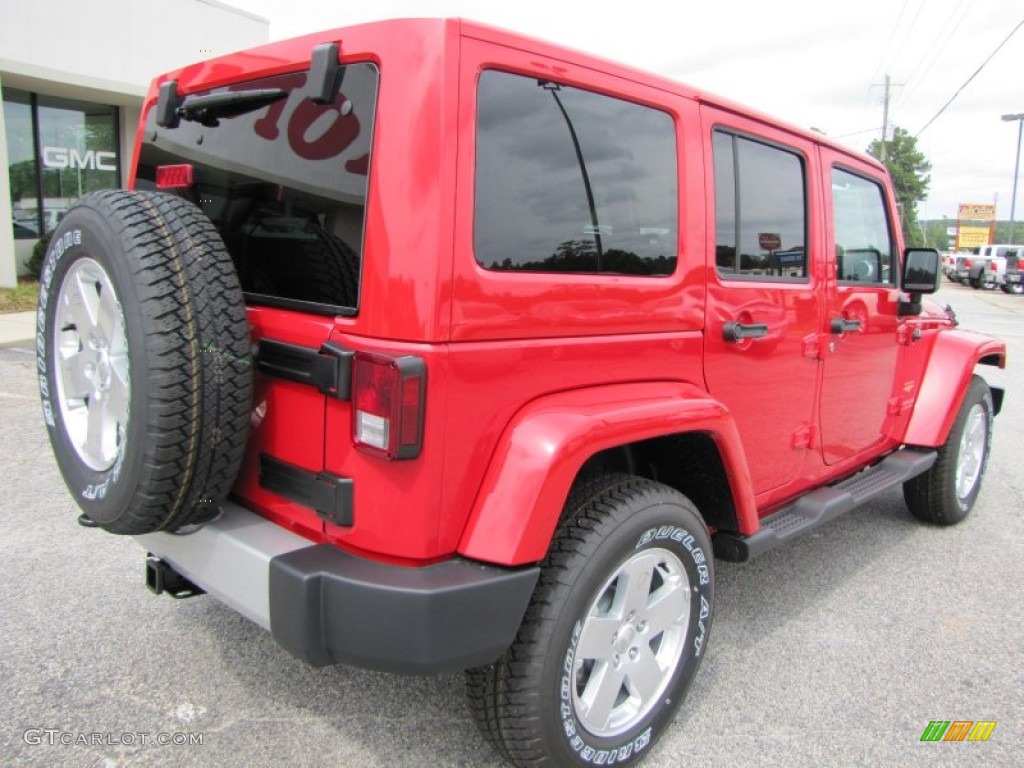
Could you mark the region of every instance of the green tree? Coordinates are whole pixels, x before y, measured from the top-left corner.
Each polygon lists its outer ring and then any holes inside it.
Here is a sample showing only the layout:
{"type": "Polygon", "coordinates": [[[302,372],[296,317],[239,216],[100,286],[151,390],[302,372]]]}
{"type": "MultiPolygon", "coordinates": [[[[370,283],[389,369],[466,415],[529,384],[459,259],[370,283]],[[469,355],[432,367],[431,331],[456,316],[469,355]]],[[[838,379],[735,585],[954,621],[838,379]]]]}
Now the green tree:
{"type": "MultiPolygon", "coordinates": [[[[905,242],[909,245],[923,245],[921,231],[917,224],[917,204],[926,198],[930,182],[931,165],[917,147],[916,138],[903,128],[895,127],[892,137],[885,142],[885,156],[884,163],[888,169],[893,182],[895,194],[900,207],[901,223],[905,242]]],[[[867,153],[878,159],[882,159],[882,142],[876,139],[872,141],[867,149],[867,153]]]]}

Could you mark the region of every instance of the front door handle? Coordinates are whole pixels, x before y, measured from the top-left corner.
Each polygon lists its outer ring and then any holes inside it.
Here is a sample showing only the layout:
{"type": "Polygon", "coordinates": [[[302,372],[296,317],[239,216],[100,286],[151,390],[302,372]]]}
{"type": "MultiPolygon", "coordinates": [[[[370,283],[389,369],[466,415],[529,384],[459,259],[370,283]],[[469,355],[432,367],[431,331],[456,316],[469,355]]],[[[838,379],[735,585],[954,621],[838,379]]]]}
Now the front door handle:
{"type": "Polygon", "coordinates": [[[840,317],[836,317],[831,320],[831,330],[832,334],[840,334],[862,330],[862,324],[860,319],[847,319],[840,317]]]}
{"type": "Polygon", "coordinates": [[[723,326],[723,336],[726,341],[735,342],[745,339],[761,338],[767,336],[769,327],[765,324],[745,324],[734,321],[728,321],[723,326]]]}

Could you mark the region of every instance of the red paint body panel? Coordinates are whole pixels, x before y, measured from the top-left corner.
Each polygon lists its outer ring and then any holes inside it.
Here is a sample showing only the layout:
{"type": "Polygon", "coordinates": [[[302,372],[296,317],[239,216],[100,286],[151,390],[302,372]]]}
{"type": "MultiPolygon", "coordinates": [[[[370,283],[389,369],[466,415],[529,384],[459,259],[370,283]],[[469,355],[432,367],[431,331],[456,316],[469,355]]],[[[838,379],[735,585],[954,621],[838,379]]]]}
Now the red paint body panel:
{"type": "Polygon", "coordinates": [[[465,556],[487,561],[515,564],[537,561],[544,556],[570,486],[583,462],[596,452],[632,441],[683,431],[703,432],[712,435],[722,454],[742,519],[750,526],[755,515],[751,496],[742,490],[749,485],[742,448],[732,421],[725,409],[698,387],[666,381],[601,387],[558,394],[528,405],[508,426],[492,463],[458,551],[465,556]]]}
{"type": "MultiPolygon", "coordinates": [[[[244,499],[267,517],[305,536],[318,539],[322,536],[323,523],[312,510],[282,498],[261,488],[258,477],[259,454],[265,453],[296,466],[315,472],[323,471],[324,436],[322,426],[324,419],[325,397],[313,387],[265,376],[257,372],[255,376],[254,409],[250,422],[251,434],[241,473],[235,487],[235,494],[244,499]]],[[[266,338],[317,349],[328,339],[333,328],[333,320],[300,313],[261,307],[249,307],[248,314],[254,342],[266,338]]]]}
{"type": "Polygon", "coordinates": [[[946,331],[936,336],[923,377],[912,416],[903,440],[909,445],[938,446],[944,442],[960,407],[976,363],[985,356],[998,356],[1002,368],[1005,364],[1005,347],[1002,342],[977,333],[957,329],[946,331]]]}
{"type": "MultiPolygon", "coordinates": [[[[809,354],[807,339],[815,337],[821,327],[823,280],[821,268],[822,235],[819,217],[810,216],[806,243],[810,275],[803,281],[750,280],[720,275],[715,267],[715,243],[711,237],[706,245],[707,304],[705,346],[705,374],[709,393],[726,404],[736,421],[748,459],[754,494],[761,494],[786,485],[798,476],[811,450],[810,444],[794,447],[794,434],[801,428],[814,426],[815,395],[820,371],[818,355],[809,354]],[[725,340],[722,327],[729,322],[768,325],[768,336],[736,342],[725,340]]],[[[706,107],[701,111],[704,157],[712,158],[712,132],[721,128],[747,136],[754,135],[798,153],[803,159],[806,171],[808,213],[820,206],[820,183],[814,171],[814,144],[777,127],[726,111],[706,107]]],[[[715,233],[715,179],[708,162],[702,196],[708,203],[706,232],[715,233]]]]}
{"type": "MultiPolygon", "coordinates": [[[[476,104],[478,78],[484,70],[492,69],[540,78],[557,76],[560,82],[598,92],[609,92],[635,103],[653,105],[673,117],[677,126],[688,124],[697,107],[691,100],[656,90],[630,79],[612,76],[603,71],[552,56],[539,55],[537,50],[465,38],[461,47],[459,121],[458,204],[456,208],[452,340],[544,338],[699,329],[703,320],[703,227],[699,195],[689,194],[694,188],[680,183],[679,265],[674,275],[665,277],[605,276],[597,279],[588,275],[500,272],[481,268],[474,257],[473,240],[476,104]]],[[[691,139],[677,131],[677,154],[682,163],[691,139]]],[[[682,177],[698,185],[700,175],[688,174],[682,177]]]]}
{"type": "Polygon", "coordinates": [[[181,95],[238,81],[308,69],[311,51],[319,43],[341,40],[341,62],[373,62],[381,69],[364,239],[365,251],[359,317],[338,323],[345,329],[380,338],[411,341],[440,341],[447,338],[451,311],[451,258],[454,209],[457,83],[454,74],[458,59],[458,20],[415,20],[373,23],[304,36],[190,66],[157,79],[151,87],[142,115],[155,106],[158,84],[174,79],[181,95]]]}
{"type": "Polygon", "coordinates": [[[235,495],[260,514],[309,538],[389,562],[422,564],[457,555],[511,566],[542,559],[572,480],[585,461],[599,451],[658,436],[694,431],[712,435],[726,469],[741,533],[754,533],[762,517],[815,487],[856,472],[903,443],[938,445],[949,430],[963,386],[980,357],[1005,354],[1000,342],[955,330],[940,316],[900,319],[896,286],[851,286],[837,281],[829,170],[836,164],[884,184],[890,213],[896,210],[884,167],[825,139],[660,77],[540,41],[460,20],[404,20],[326,31],[197,64],[159,78],[150,89],[143,115],[155,106],[159,84],[175,78],[181,95],[267,76],[306,71],[314,45],[340,39],[342,63],[373,62],[380,74],[368,185],[358,311],[354,316],[321,316],[265,307],[249,307],[254,340],[273,339],[317,349],[329,339],[355,350],[420,357],[426,365],[425,429],[420,456],[392,462],[353,447],[351,403],[326,397],[313,387],[257,374],[252,436],[235,495]],[[487,68],[555,81],[662,110],[675,124],[679,200],[677,269],[666,277],[488,271],[479,266],[474,254],[477,83],[487,68]],[[803,281],[771,282],[720,278],[716,270],[712,132],[717,125],[797,153],[805,166],[808,274],[803,281]],[[260,488],[256,471],[261,452],[308,470],[354,479],[354,525],[327,525],[315,512],[260,488]],[[768,337],[736,343],[724,341],[722,327],[731,320],[769,325],[768,337]],[[866,332],[836,337],[828,328],[832,317],[860,318],[866,332]]]}
{"type": "Polygon", "coordinates": [[[382,342],[338,333],[331,338],[350,349],[360,350],[369,349],[393,356],[415,355],[424,361],[427,369],[424,439],[421,456],[409,461],[389,461],[375,454],[358,450],[352,441],[352,410],[350,402],[327,397],[325,429],[325,471],[354,479],[354,525],[348,528],[325,524],[326,541],[351,549],[374,553],[398,560],[428,561],[439,557],[438,530],[447,517],[441,497],[441,479],[445,476],[447,461],[444,436],[449,416],[448,354],[446,345],[420,345],[382,342]]]}

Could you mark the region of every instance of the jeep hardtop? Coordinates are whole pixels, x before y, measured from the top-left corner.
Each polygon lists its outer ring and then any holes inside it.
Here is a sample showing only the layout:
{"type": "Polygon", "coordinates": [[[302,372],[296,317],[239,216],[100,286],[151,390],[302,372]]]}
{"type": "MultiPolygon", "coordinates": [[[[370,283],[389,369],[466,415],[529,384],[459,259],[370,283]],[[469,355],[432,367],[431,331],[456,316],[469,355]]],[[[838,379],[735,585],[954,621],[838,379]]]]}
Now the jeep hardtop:
{"type": "Polygon", "coordinates": [[[987,386],[974,369],[1006,364],[1002,342],[957,328],[952,314],[922,297],[938,289],[938,252],[903,248],[892,188],[883,165],[836,143],[689,87],[589,55],[463,20],[400,20],[327,31],[199,63],[155,79],[142,111],[130,189],[87,194],[64,216],[49,247],[40,284],[38,362],[43,410],[58,465],[87,525],[135,537],[146,553],[149,588],[181,597],[208,592],[267,630],[290,652],[316,666],[339,662],[414,674],[465,670],[472,715],[502,756],[519,765],[628,764],[643,757],[672,721],[710,641],[715,557],[742,563],[901,485],[910,513],[930,523],[954,524],[969,514],[980,490],[1002,392],[987,386]]]}

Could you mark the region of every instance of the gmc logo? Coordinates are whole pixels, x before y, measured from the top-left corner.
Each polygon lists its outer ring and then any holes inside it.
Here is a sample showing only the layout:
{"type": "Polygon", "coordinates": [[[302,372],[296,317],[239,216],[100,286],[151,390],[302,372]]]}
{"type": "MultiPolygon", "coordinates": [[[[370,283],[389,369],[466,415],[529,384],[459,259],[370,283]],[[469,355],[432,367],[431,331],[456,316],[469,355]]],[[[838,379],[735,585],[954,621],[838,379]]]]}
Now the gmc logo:
{"type": "Polygon", "coordinates": [[[44,166],[49,168],[66,169],[90,169],[108,171],[117,171],[115,152],[87,150],[81,155],[77,149],[72,149],[61,147],[45,146],[42,153],[44,166]]]}

